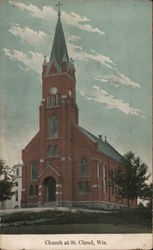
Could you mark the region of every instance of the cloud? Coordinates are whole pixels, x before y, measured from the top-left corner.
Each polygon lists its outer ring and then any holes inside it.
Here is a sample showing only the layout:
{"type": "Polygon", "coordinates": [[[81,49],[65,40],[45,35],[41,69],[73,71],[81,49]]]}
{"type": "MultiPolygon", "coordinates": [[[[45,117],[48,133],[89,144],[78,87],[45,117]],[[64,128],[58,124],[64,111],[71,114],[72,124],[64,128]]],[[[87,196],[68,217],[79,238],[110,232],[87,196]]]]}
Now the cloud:
{"type": "Polygon", "coordinates": [[[81,46],[75,45],[72,43],[68,42],[67,44],[69,49],[69,51],[73,58],[76,59],[83,61],[87,61],[92,60],[97,62],[103,65],[104,65],[109,68],[112,68],[113,63],[111,59],[108,57],[104,55],[96,53],[96,52],[91,54],[84,51],[83,52],[83,48],[81,46]]]}
{"type": "Polygon", "coordinates": [[[32,29],[29,27],[27,27],[21,28],[19,24],[14,24],[16,25],[12,25],[12,26],[9,30],[9,32],[13,34],[15,36],[19,36],[23,42],[24,41],[25,41],[34,46],[40,47],[42,44],[46,42],[48,36],[47,35],[47,34],[42,31],[36,31],[32,29]]]}
{"type": "Polygon", "coordinates": [[[93,88],[92,95],[85,94],[84,90],[80,90],[80,95],[87,99],[87,100],[91,100],[96,102],[106,104],[108,108],[112,109],[116,109],[127,115],[132,115],[139,116],[142,118],[146,118],[142,115],[142,111],[139,109],[131,107],[129,103],[126,102],[126,103],[122,100],[121,99],[117,99],[112,95],[110,94],[106,91],[102,89],[100,89],[100,87],[96,85],[94,85],[93,88]]]}
{"type": "Polygon", "coordinates": [[[104,35],[104,32],[97,28],[95,28],[89,24],[85,24],[85,22],[89,22],[91,20],[89,19],[88,18],[84,16],[82,18],[79,14],[72,12],[69,13],[71,14],[64,12],[66,11],[61,12],[63,13],[62,17],[66,24],[71,26],[78,27],[80,29],[88,32],[97,33],[101,35],[104,35]]]}
{"type": "Polygon", "coordinates": [[[71,34],[68,38],[68,42],[75,42],[80,40],[82,38],[80,36],[72,35],[71,34]]]}
{"type": "Polygon", "coordinates": [[[132,87],[137,88],[135,87],[141,88],[140,84],[133,81],[126,76],[122,73],[121,73],[116,69],[117,74],[117,78],[121,84],[131,85],[132,87]]]}
{"type": "Polygon", "coordinates": [[[41,67],[43,59],[43,55],[42,54],[31,51],[30,50],[28,54],[22,52],[22,51],[16,50],[14,49],[12,54],[9,49],[5,48],[3,50],[6,56],[8,56],[11,60],[15,60],[19,62],[21,62],[26,66],[25,68],[26,72],[27,70],[31,70],[35,72],[40,75],[41,73],[41,67]]]}
{"type": "MultiPolygon", "coordinates": [[[[44,18],[45,14],[47,14],[46,17],[48,17],[48,7],[47,10],[45,5],[43,8],[43,10],[39,9],[37,6],[30,4],[29,5],[27,4],[21,3],[23,2],[17,1],[9,0],[9,4],[13,5],[13,6],[17,7],[21,10],[26,10],[30,12],[32,16],[36,17],[41,19],[44,18]]],[[[56,12],[55,10],[53,13],[52,8],[51,7],[51,9],[52,13],[49,14],[54,14],[55,16],[56,12]]]]}
{"type": "MultiPolygon", "coordinates": [[[[103,34],[105,33],[98,28],[91,25],[85,22],[89,22],[90,20],[86,17],[84,16],[82,17],[78,14],[74,12],[66,13],[68,12],[63,11],[62,14],[62,18],[65,23],[70,26],[76,27],[80,29],[88,32],[97,33],[101,35],[105,35],[103,34]]],[[[24,9],[30,12],[32,16],[41,19],[55,20],[55,17],[57,17],[57,11],[56,11],[50,6],[43,6],[42,10],[41,8],[40,10],[37,6],[30,4],[23,4],[25,3],[9,0],[9,4],[13,5],[21,10],[25,10],[24,9]]]]}
{"type": "Polygon", "coordinates": [[[134,88],[141,88],[140,84],[133,81],[126,76],[122,73],[121,74],[117,68],[111,68],[117,73],[115,74],[104,75],[101,77],[95,77],[95,80],[110,84],[116,87],[119,87],[119,85],[126,85],[130,86],[134,88]]]}

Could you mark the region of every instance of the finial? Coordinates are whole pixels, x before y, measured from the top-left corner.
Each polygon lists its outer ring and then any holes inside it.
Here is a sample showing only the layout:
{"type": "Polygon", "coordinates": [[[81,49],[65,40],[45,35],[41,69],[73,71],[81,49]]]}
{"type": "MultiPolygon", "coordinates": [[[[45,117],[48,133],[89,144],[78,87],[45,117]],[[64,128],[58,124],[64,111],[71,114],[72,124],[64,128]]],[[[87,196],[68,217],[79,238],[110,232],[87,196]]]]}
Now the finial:
{"type": "Polygon", "coordinates": [[[46,65],[46,56],[44,54],[44,58],[43,65],[46,65]]]}
{"type": "Polygon", "coordinates": [[[58,15],[60,18],[61,14],[61,10],[60,7],[63,5],[60,0],[57,2],[59,3],[55,5],[58,7],[58,15]]]}

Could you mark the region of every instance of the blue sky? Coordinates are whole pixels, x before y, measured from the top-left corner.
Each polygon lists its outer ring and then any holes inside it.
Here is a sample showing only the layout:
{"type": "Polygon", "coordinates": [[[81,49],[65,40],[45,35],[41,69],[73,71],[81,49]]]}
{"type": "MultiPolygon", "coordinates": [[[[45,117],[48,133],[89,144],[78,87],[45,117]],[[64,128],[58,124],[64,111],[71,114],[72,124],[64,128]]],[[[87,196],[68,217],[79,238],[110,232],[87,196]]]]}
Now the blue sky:
{"type": "MultiPolygon", "coordinates": [[[[130,150],[134,151],[138,155],[151,167],[151,155],[152,147],[151,143],[152,133],[151,121],[152,117],[151,103],[152,99],[152,90],[151,86],[152,78],[151,64],[152,66],[151,31],[151,2],[144,0],[76,0],[64,0],[62,8],[62,20],[69,56],[73,58],[75,62],[77,82],[77,102],[79,107],[80,113],[79,119],[80,125],[96,135],[102,134],[103,136],[107,136],[109,142],[114,146],[123,154],[130,150]]],[[[41,74],[43,58],[44,54],[49,59],[57,18],[57,9],[56,5],[57,1],[51,0],[28,0],[24,1],[10,0],[2,1],[0,12],[0,89],[1,107],[0,111],[1,147],[1,156],[11,165],[21,161],[21,150],[35,134],[38,130],[39,112],[39,107],[41,100],[41,74]]]]}

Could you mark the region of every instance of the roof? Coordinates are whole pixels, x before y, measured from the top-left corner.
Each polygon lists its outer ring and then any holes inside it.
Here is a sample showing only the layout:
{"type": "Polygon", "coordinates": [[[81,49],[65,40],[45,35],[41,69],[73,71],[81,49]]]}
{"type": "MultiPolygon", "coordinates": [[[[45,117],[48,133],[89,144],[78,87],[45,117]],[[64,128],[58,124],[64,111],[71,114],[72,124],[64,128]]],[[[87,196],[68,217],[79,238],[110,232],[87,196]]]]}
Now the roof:
{"type": "Polygon", "coordinates": [[[67,50],[66,41],[65,43],[65,38],[63,30],[62,23],[59,15],[58,18],[58,19],[55,32],[53,44],[50,57],[50,62],[55,61],[56,61],[59,67],[61,68],[62,61],[67,62],[69,62],[69,58],[67,50]]]}
{"type": "Polygon", "coordinates": [[[79,130],[89,138],[93,141],[98,144],[98,148],[99,152],[100,152],[120,163],[122,162],[123,158],[123,156],[111,145],[106,141],[104,141],[83,128],[79,126],[78,125],[79,130]]]}

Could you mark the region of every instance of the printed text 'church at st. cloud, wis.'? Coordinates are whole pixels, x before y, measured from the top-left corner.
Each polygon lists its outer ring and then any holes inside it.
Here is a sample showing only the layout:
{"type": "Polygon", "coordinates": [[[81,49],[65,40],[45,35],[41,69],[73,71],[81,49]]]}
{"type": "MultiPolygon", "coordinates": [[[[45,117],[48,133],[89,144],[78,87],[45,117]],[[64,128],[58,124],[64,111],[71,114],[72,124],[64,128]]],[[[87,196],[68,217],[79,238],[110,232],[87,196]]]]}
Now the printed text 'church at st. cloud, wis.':
{"type": "MultiPolygon", "coordinates": [[[[101,137],[98,138],[83,128],[79,126],[78,121],[79,112],[76,102],[76,87],[75,68],[73,60],[69,58],[63,30],[61,20],[60,7],[58,13],[58,18],[49,63],[44,58],[42,73],[42,100],[39,109],[39,131],[22,151],[23,166],[22,207],[53,206],[65,206],[69,207],[76,206],[93,208],[117,208],[127,206],[127,200],[116,200],[112,189],[109,185],[109,173],[111,170],[119,167],[121,163],[122,157],[107,141],[103,141],[101,137]]],[[[136,199],[130,206],[136,207],[136,199]]]]}

